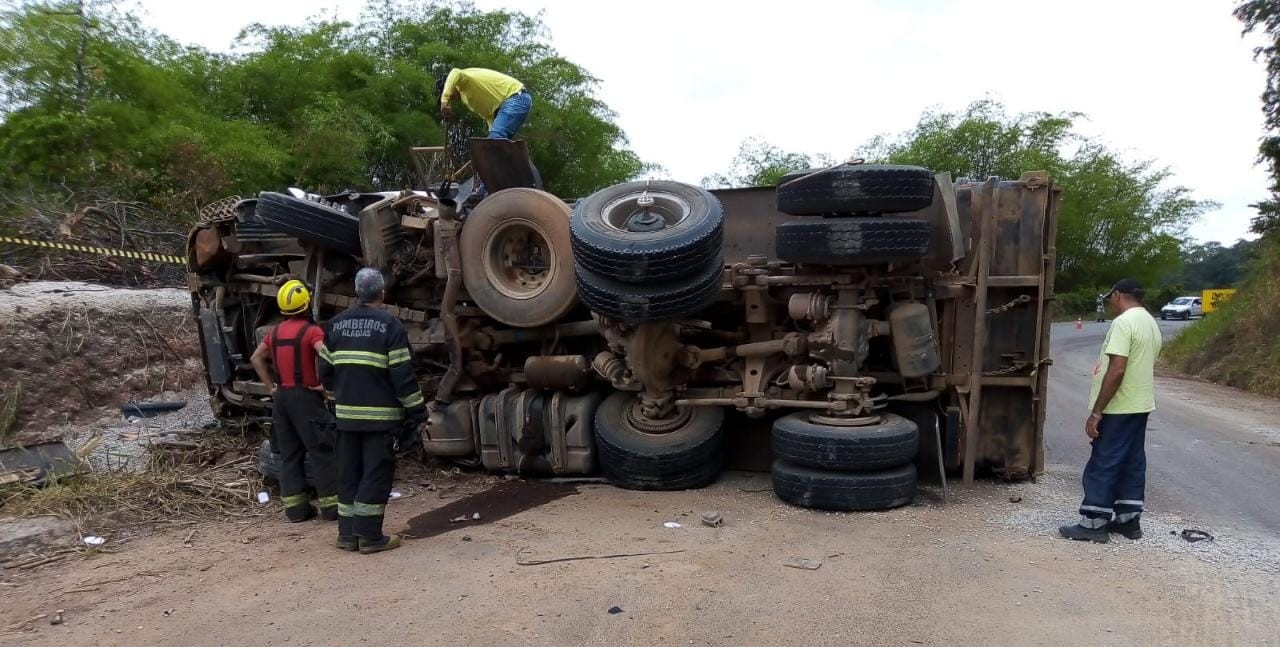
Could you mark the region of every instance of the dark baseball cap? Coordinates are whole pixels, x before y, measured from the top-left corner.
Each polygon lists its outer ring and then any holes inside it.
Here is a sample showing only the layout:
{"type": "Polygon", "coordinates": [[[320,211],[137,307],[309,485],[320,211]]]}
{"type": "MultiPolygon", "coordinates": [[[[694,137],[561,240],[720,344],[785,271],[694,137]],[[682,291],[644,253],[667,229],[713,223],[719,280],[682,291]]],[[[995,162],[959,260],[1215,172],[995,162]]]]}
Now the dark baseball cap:
{"type": "Polygon", "coordinates": [[[1129,294],[1139,298],[1143,297],[1145,293],[1145,289],[1135,280],[1126,278],[1117,281],[1109,292],[1104,296],[1108,297],[1115,293],[1129,294]]]}

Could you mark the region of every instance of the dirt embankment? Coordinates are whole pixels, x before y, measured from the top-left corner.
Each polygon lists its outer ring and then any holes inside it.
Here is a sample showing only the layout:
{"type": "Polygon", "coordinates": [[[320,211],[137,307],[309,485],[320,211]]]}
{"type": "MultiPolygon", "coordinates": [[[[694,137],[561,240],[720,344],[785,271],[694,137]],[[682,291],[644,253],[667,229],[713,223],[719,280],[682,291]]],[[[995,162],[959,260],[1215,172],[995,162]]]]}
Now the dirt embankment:
{"type": "Polygon", "coordinates": [[[199,345],[186,291],[175,289],[127,290],[74,282],[38,282],[21,284],[0,292],[0,432],[6,431],[9,442],[30,442],[40,438],[47,427],[79,421],[95,408],[117,406],[158,393],[188,389],[203,380],[199,345]]]}

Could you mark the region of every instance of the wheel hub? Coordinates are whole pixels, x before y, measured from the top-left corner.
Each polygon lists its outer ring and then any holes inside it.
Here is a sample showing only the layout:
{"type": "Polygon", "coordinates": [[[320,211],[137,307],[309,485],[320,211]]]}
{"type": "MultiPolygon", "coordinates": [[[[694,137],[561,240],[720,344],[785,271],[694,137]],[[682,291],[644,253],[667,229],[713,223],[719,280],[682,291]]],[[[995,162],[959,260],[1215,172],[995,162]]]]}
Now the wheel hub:
{"type": "Polygon", "coordinates": [[[626,416],[628,423],[640,431],[653,434],[663,434],[675,431],[683,427],[693,415],[689,408],[676,409],[672,416],[665,418],[651,418],[642,411],[638,401],[627,409],[626,416]]]}
{"type": "Polygon", "coordinates": [[[665,227],[666,223],[664,219],[646,209],[646,210],[632,215],[626,222],[626,230],[632,232],[639,233],[659,231],[665,227]]]}
{"type": "Polygon", "coordinates": [[[838,416],[814,414],[809,416],[809,420],[814,424],[820,425],[840,427],[857,427],[877,425],[881,422],[881,417],[875,414],[860,416],[838,416]]]}
{"type": "Polygon", "coordinates": [[[615,230],[630,233],[644,233],[658,231],[675,226],[689,218],[691,214],[691,208],[688,202],[677,195],[664,192],[652,192],[644,190],[622,196],[606,204],[601,211],[602,219],[605,225],[615,230]]]}
{"type": "Polygon", "coordinates": [[[545,233],[535,223],[518,218],[492,231],[485,245],[486,257],[483,261],[487,278],[495,289],[507,296],[516,299],[530,299],[542,293],[554,278],[557,268],[545,233]]]}

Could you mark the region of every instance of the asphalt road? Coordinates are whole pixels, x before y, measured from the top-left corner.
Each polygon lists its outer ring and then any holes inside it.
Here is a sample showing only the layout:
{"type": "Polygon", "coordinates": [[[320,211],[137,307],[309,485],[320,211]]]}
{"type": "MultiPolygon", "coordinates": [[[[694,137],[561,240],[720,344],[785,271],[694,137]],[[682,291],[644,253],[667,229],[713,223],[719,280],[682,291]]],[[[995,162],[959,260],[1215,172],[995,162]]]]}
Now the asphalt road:
{"type": "MultiPolygon", "coordinates": [[[[1147,438],[1148,472],[1146,503],[1149,511],[1175,513],[1200,524],[1280,535],[1280,401],[1254,396],[1241,391],[1157,372],[1157,410],[1151,418],[1147,438]]],[[[1089,456],[1089,444],[1083,431],[1093,370],[1108,324],[1087,322],[1080,332],[1070,323],[1053,326],[1051,347],[1054,364],[1050,372],[1049,407],[1046,423],[1046,461],[1051,469],[1071,469],[1079,473],[1089,456]]],[[[1160,322],[1167,341],[1192,322],[1160,322]]]]}

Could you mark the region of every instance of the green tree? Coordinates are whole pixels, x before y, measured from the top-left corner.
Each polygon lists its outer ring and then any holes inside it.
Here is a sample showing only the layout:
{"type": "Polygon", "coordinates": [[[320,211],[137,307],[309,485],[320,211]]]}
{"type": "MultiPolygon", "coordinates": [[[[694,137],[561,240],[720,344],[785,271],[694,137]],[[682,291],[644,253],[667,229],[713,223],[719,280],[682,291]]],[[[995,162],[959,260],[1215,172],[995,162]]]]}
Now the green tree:
{"type": "Polygon", "coordinates": [[[1245,278],[1249,264],[1255,260],[1258,244],[1252,241],[1240,240],[1233,245],[1225,246],[1217,242],[1210,242],[1192,245],[1184,251],[1184,263],[1180,270],[1161,281],[1164,285],[1176,287],[1181,291],[1193,293],[1205,289],[1224,288],[1231,287],[1245,278]]]}
{"type": "Polygon", "coordinates": [[[984,99],[957,113],[927,112],[913,129],[895,137],[876,137],[866,147],[866,158],[886,163],[913,164],[978,180],[993,176],[1015,178],[1030,170],[1046,170],[1063,189],[1057,243],[1059,264],[1057,282],[1060,292],[1108,285],[1122,275],[1153,283],[1180,266],[1180,242],[1190,224],[1215,203],[1195,199],[1188,188],[1171,184],[1171,172],[1148,161],[1128,161],[1074,131],[1075,113],[1029,113],[1008,115],[1000,103],[984,99]]]}
{"type": "MultiPolygon", "coordinates": [[[[1260,160],[1268,165],[1271,176],[1271,198],[1255,205],[1259,212],[1253,223],[1253,230],[1263,236],[1248,245],[1244,255],[1249,259],[1238,286],[1238,294],[1223,307],[1173,340],[1164,355],[1172,368],[1217,382],[1272,396],[1280,395],[1280,376],[1275,369],[1280,362],[1280,222],[1280,131],[1280,0],[1248,0],[1235,7],[1234,15],[1244,23],[1244,34],[1260,31],[1266,39],[1264,45],[1255,49],[1255,57],[1263,60],[1267,70],[1267,78],[1261,98],[1265,117],[1265,132],[1260,148],[1260,160]]],[[[1206,250],[1204,261],[1221,254],[1220,250],[1206,250]]],[[[1242,240],[1235,248],[1247,244],[1242,240]]]]}
{"type": "Polygon", "coordinates": [[[1252,223],[1252,228],[1257,234],[1280,230],[1280,133],[1280,74],[1280,3],[1275,0],[1248,0],[1239,4],[1234,10],[1234,16],[1244,24],[1243,35],[1260,31],[1267,41],[1254,50],[1255,59],[1263,59],[1267,72],[1267,79],[1261,97],[1265,119],[1265,133],[1259,148],[1259,161],[1267,164],[1272,177],[1271,198],[1254,205],[1258,212],[1252,223]]]}
{"type": "MultiPolygon", "coordinates": [[[[409,147],[444,144],[434,80],[453,66],[481,66],[505,71],[527,83],[537,98],[529,121],[522,133],[550,191],[571,198],[638,175],[645,167],[631,150],[610,109],[594,97],[597,80],[553,50],[541,20],[515,11],[481,11],[462,2],[369,2],[364,19],[356,23],[324,21],[288,27],[246,26],[234,55],[181,46],[104,0],[41,0],[0,10],[0,164],[10,171],[0,176],[0,189],[42,192],[54,187],[101,189],[175,213],[190,214],[200,205],[230,193],[246,195],[291,184],[319,191],[407,188],[414,183],[409,147]]],[[[473,132],[481,132],[482,122],[471,116],[473,132]]]]}
{"type": "Polygon", "coordinates": [[[263,124],[225,119],[204,109],[208,104],[188,81],[192,63],[204,62],[208,53],[185,49],[158,34],[144,29],[134,17],[117,12],[110,4],[36,3],[0,13],[0,79],[8,90],[0,124],[0,164],[12,171],[0,177],[0,186],[40,193],[50,186],[103,189],[125,199],[141,199],[163,209],[186,213],[251,181],[278,178],[283,156],[272,145],[272,130],[263,124]]]}
{"type": "Polygon", "coordinates": [[[707,188],[725,188],[771,186],[776,185],[779,179],[790,172],[819,166],[826,166],[832,163],[829,157],[824,155],[811,156],[803,153],[787,152],[757,137],[750,137],[741,143],[738,152],[730,164],[728,171],[703,178],[702,185],[707,188]]]}

